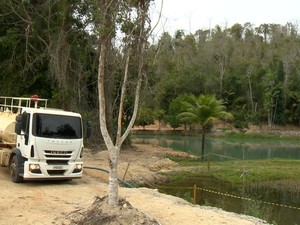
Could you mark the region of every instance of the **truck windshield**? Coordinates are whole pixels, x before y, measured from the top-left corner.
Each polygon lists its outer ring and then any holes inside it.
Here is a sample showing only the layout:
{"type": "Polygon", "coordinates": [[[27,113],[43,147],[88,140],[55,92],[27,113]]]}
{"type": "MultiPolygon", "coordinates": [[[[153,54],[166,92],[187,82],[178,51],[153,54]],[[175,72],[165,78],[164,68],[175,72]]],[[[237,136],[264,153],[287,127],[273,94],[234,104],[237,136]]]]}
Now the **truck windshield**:
{"type": "Polygon", "coordinates": [[[51,138],[70,139],[78,139],[82,138],[82,132],[81,119],[80,117],[66,116],[62,115],[42,114],[35,113],[33,116],[33,134],[34,136],[51,138]]]}

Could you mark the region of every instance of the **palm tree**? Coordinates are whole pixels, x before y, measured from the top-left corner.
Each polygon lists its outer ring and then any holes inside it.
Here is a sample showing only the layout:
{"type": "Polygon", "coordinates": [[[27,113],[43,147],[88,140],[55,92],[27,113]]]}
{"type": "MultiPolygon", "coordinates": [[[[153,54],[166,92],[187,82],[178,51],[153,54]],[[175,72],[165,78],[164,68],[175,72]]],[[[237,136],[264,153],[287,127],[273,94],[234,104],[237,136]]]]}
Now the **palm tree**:
{"type": "Polygon", "coordinates": [[[202,131],[201,155],[201,162],[204,158],[205,140],[205,136],[207,131],[214,123],[220,119],[232,119],[233,117],[231,113],[225,112],[226,108],[223,104],[223,100],[216,99],[215,95],[201,95],[197,97],[191,94],[187,100],[187,101],[182,102],[185,111],[181,113],[177,116],[183,121],[187,121],[192,124],[197,124],[201,125],[202,131]]]}

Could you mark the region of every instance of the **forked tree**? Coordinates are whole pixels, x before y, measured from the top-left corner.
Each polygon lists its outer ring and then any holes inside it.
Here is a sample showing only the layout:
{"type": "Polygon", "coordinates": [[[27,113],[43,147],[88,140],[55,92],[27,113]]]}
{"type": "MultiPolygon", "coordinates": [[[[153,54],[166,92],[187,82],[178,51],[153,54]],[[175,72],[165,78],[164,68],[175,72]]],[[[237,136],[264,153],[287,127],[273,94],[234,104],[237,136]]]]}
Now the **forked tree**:
{"type": "Polygon", "coordinates": [[[100,33],[98,81],[99,107],[99,112],[100,127],[103,138],[109,153],[109,196],[108,200],[109,204],[113,206],[118,204],[119,200],[118,191],[118,179],[117,181],[119,155],[122,144],[128,136],[136,118],[139,105],[140,92],[145,75],[144,68],[144,53],[147,45],[147,40],[150,30],[148,10],[150,4],[150,0],[137,0],[133,1],[119,0],[102,0],[99,6],[101,11],[101,17],[99,21],[100,33]],[[107,63],[109,52],[112,46],[112,42],[115,38],[118,32],[123,33],[123,38],[121,39],[123,51],[124,66],[123,75],[121,81],[119,96],[119,102],[116,134],[111,134],[108,129],[107,112],[106,108],[107,104],[106,91],[106,83],[109,78],[109,72],[107,68],[107,63]],[[124,129],[122,128],[124,116],[124,104],[129,95],[134,96],[134,104],[130,122],[124,129]],[[135,61],[133,71],[129,69],[132,57],[135,61]],[[131,85],[129,89],[129,84],[131,85]]]}

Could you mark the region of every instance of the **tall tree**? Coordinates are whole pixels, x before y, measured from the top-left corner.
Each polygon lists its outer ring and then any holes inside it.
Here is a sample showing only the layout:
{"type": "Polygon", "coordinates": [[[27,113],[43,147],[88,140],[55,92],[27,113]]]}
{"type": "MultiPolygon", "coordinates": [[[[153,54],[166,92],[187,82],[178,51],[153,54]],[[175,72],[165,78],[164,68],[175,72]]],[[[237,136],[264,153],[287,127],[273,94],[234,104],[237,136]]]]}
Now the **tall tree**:
{"type": "Polygon", "coordinates": [[[226,30],[222,31],[221,27],[217,26],[213,32],[211,43],[211,51],[212,57],[215,63],[215,64],[219,70],[219,97],[222,98],[223,92],[223,87],[225,76],[229,63],[230,58],[232,51],[232,41],[230,37],[227,35],[228,31],[226,30]]]}
{"type": "Polygon", "coordinates": [[[202,130],[201,159],[203,162],[205,153],[205,140],[206,134],[210,126],[211,126],[220,119],[232,119],[233,117],[231,113],[225,111],[225,107],[222,100],[218,100],[214,95],[201,95],[197,97],[193,95],[191,95],[188,100],[182,103],[184,107],[184,112],[180,113],[178,116],[181,120],[188,121],[193,124],[197,124],[201,126],[202,130]]]}
{"type": "Polygon", "coordinates": [[[101,28],[100,47],[98,77],[99,111],[100,129],[109,153],[109,164],[110,168],[109,173],[109,205],[117,205],[119,200],[118,193],[118,182],[117,177],[119,154],[122,145],[129,134],[136,118],[138,109],[142,82],[146,75],[144,69],[144,55],[150,29],[148,22],[149,17],[148,13],[150,1],[122,1],[102,0],[100,5],[101,13],[101,20],[99,24],[101,28]],[[121,82],[121,89],[119,95],[119,105],[117,119],[117,127],[115,140],[109,133],[107,125],[106,100],[106,93],[105,89],[106,79],[110,79],[107,75],[107,69],[108,51],[116,31],[117,22],[120,22],[121,30],[119,31],[124,33],[125,37],[122,41],[125,41],[124,49],[125,67],[123,70],[123,76],[121,82]],[[124,132],[122,128],[123,122],[124,107],[125,101],[129,91],[134,92],[134,109],[129,123],[124,132]],[[130,75],[129,65],[131,57],[133,58],[132,52],[135,53],[137,66],[135,76],[130,75]],[[130,82],[135,83],[135,88],[127,89],[130,82]]]}
{"type": "Polygon", "coordinates": [[[285,115],[286,111],[286,100],[285,96],[284,87],[285,74],[283,70],[283,65],[282,61],[279,61],[277,67],[277,76],[275,80],[276,84],[277,82],[276,89],[277,95],[276,97],[274,121],[275,124],[284,125],[286,124],[286,119],[285,115]]]}
{"type": "Polygon", "coordinates": [[[88,78],[94,64],[93,55],[95,51],[92,47],[93,36],[87,33],[85,19],[89,18],[86,8],[85,3],[91,0],[49,1],[23,1],[10,0],[1,2],[0,15],[1,29],[0,34],[1,40],[0,49],[1,53],[0,62],[1,69],[0,74],[0,82],[6,84],[8,90],[0,88],[2,93],[6,95],[22,96],[23,95],[38,94],[45,98],[51,98],[51,104],[56,103],[54,107],[60,107],[72,110],[78,110],[83,107],[88,91],[86,87],[88,78]]]}

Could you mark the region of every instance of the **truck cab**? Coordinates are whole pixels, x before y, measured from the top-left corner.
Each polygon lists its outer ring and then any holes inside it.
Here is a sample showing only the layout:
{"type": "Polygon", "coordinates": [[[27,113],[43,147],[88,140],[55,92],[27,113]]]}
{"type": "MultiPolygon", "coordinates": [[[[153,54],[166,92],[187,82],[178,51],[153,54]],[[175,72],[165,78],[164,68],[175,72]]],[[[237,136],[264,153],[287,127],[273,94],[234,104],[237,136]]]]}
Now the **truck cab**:
{"type": "Polygon", "coordinates": [[[36,98],[11,98],[5,97],[4,103],[0,103],[0,107],[2,107],[2,112],[0,112],[0,118],[9,115],[15,118],[14,125],[15,130],[9,134],[2,128],[2,150],[0,147],[0,161],[2,166],[8,166],[11,178],[13,182],[21,182],[24,180],[49,179],[68,179],[79,178],[82,176],[83,162],[82,154],[83,150],[83,144],[82,119],[80,114],[74,112],[70,112],[58,109],[47,108],[47,100],[36,98]],[[41,102],[42,107],[39,106],[41,102]]]}

